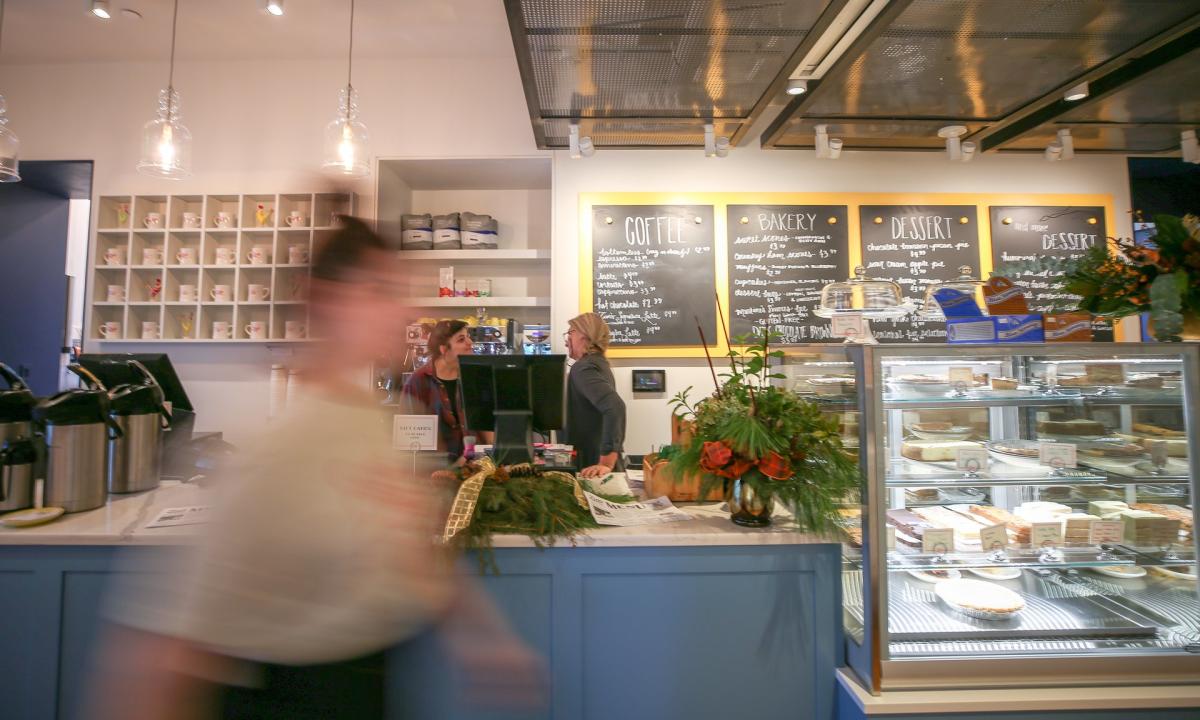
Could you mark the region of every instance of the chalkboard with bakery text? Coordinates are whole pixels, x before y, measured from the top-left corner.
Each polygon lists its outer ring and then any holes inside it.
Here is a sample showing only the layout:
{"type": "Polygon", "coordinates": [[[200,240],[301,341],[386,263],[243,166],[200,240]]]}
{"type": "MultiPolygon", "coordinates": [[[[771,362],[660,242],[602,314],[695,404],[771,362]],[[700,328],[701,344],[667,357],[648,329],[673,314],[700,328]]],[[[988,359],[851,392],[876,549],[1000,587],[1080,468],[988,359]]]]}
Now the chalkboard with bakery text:
{"type": "MultiPolygon", "coordinates": [[[[894,281],[900,285],[903,296],[919,308],[928,285],[957,278],[960,266],[969,266],[977,278],[979,270],[979,251],[977,210],[975,205],[927,206],[860,206],[860,220],[863,264],[869,277],[894,281]]],[[[885,342],[946,342],[945,321],[925,321],[911,315],[901,320],[871,320],[871,329],[876,338],[885,342]]]]}
{"type": "Polygon", "coordinates": [[[849,275],[848,256],[847,207],[819,205],[729,205],[727,211],[730,334],[735,336],[760,334],[766,325],[779,334],[781,344],[791,344],[842,340],[831,337],[829,320],[812,314],[819,304],[821,289],[828,283],[845,280],[849,275]]]}
{"type": "MultiPolygon", "coordinates": [[[[1042,257],[1073,258],[1081,256],[1091,248],[1106,241],[1105,208],[1100,206],[994,206],[990,208],[993,267],[1024,289],[1031,312],[1066,311],[1073,308],[1078,296],[1063,291],[1056,279],[1062,273],[1049,270],[1033,271],[1014,271],[1003,267],[1009,263],[1028,262],[1042,257]]],[[[1093,325],[1093,339],[1112,341],[1112,324],[1099,319],[1093,325]]]]}
{"type": "Polygon", "coordinates": [[[708,205],[607,205],[592,207],[592,251],[593,307],[609,323],[612,347],[667,346],[699,346],[701,341],[697,328],[697,317],[710,346],[717,342],[714,252],[714,209],[708,205]]]}

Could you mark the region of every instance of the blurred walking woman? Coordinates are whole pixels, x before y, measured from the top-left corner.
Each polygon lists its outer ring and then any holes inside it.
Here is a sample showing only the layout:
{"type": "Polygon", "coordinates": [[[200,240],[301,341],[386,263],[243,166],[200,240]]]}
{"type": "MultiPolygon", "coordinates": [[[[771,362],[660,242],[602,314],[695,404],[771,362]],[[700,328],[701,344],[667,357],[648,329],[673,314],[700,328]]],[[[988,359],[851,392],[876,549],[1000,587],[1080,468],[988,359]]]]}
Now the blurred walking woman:
{"type": "Polygon", "coordinates": [[[437,415],[439,419],[438,449],[446,451],[451,462],[458,462],[463,456],[466,419],[459,380],[459,356],[473,354],[473,345],[465,322],[457,320],[442,320],[436,324],[430,334],[428,344],[430,355],[430,361],[412,374],[401,393],[410,413],[425,413],[437,415]]]}
{"type": "Polygon", "coordinates": [[[626,408],[616,389],[613,373],[605,355],[610,339],[609,328],[601,316],[593,312],[582,314],[570,320],[566,340],[569,357],[575,361],[569,372],[568,383],[566,429],[567,441],[574,445],[583,477],[602,477],[610,472],[624,470],[622,460],[626,421],[626,408]]]}

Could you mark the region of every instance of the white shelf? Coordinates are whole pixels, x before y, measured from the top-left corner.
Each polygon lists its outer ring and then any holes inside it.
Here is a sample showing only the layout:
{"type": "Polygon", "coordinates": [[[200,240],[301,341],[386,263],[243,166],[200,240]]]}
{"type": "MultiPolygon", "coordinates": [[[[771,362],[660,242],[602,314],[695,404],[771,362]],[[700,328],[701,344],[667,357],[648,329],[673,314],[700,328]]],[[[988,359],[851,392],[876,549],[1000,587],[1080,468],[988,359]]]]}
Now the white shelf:
{"type": "Polygon", "coordinates": [[[409,307],[425,308],[442,307],[464,307],[468,308],[483,307],[550,307],[550,297],[514,297],[490,296],[488,297],[448,297],[426,298],[405,298],[400,301],[402,305],[409,307]]]}
{"type": "Polygon", "coordinates": [[[492,250],[399,250],[399,257],[403,260],[427,261],[548,261],[552,258],[550,250],[534,249],[497,249],[492,250]]]}

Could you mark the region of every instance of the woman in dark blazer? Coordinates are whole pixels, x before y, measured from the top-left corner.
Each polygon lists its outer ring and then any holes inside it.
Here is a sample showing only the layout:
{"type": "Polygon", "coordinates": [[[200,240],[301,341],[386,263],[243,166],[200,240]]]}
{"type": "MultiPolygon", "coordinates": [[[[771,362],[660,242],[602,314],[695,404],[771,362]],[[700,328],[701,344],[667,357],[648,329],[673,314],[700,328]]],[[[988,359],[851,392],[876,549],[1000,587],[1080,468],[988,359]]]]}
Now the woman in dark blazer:
{"type": "Polygon", "coordinates": [[[567,441],[574,446],[583,477],[602,477],[613,471],[623,470],[622,459],[626,420],[625,404],[617,392],[612,370],[605,355],[610,339],[609,329],[602,317],[595,313],[585,313],[570,320],[566,341],[569,356],[574,362],[569,372],[567,393],[566,430],[567,441]]]}

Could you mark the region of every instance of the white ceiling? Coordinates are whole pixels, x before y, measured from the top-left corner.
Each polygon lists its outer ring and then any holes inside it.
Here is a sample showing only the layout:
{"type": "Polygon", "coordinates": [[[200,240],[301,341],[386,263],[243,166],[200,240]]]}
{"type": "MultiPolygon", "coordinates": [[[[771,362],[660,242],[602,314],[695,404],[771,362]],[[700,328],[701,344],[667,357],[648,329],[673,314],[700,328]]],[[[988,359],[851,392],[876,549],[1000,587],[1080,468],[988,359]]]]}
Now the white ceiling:
{"type": "MultiPolygon", "coordinates": [[[[90,15],[90,0],[5,0],[4,31],[0,51],[0,65],[54,63],[148,61],[165,59],[169,52],[173,0],[111,0],[112,20],[103,21],[90,15]],[[142,14],[142,20],[130,19],[119,11],[123,8],[131,8],[142,14]]],[[[176,57],[181,60],[224,60],[345,58],[348,36],[350,0],[285,0],[285,14],[277,18],[262,11],[262,0],[179,0],[179,28],[176,57]]],[[[502,0],[356,0],[354,46],[354,58],[428,57],[433,56],[512,56],[513,50],[502,0]]]]}

